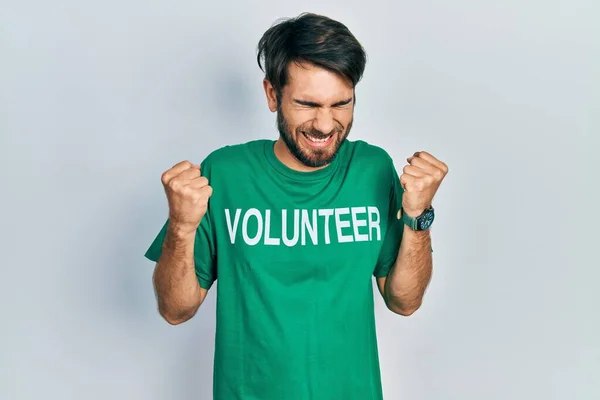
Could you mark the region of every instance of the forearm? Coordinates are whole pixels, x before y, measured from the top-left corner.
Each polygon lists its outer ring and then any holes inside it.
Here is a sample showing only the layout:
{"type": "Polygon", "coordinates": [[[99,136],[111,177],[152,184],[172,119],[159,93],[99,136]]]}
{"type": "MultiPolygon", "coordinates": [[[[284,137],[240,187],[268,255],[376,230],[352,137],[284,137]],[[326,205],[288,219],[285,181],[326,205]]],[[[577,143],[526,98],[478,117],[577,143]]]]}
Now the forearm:
{"type": "Polygon", "coordinates": [[[196,312],[202,301],[201,290],[195,273],[194,260],[194,253],[195,231],[184,230],[175,224],[169,226],[164,240],[162,252],[154,273],[154,284],[157,297],[159,312],[170,323],[181,323],[191,318],[196,312]]]}
{"type": "Polygon", "coordinates": [[[388,307],[393,311],[403,315],[409,315],[413,313],[420,307],[426,288],[430,281],[432,272],[432,264],[431,241],[429,230],[425,231],[414,231],[405,225],[403,236],[397,260],[389,273],[385,283],[385,297],[388,307]]]}

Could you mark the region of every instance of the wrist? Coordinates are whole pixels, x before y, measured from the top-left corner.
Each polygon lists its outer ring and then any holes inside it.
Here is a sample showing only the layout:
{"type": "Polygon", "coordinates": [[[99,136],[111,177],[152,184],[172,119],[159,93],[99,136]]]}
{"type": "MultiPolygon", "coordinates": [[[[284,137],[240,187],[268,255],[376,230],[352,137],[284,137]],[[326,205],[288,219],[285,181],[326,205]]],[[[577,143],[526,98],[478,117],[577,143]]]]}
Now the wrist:
{"type": "Polygon", "coordinates": [[[175,220],[170,220],[168,227],[169,232],[173,237],[178,238],[183,238],[188,237],[191,235],[195,235],[196,229],[197,231],[197,226],[187,223],[182,223],[175,220]]]}
{"type": "Polygon", "coordinates": [[[429,229],[429,228],[433,222],[434,216],[434,211],[432,207],[426,208],[424,209],[406,208],[403,206],[398,213],[398,219],[400,219],[413,230],[418,231],[423,231],[429,229]]]}
{"type": "Polygon", "coordinates": [[[425,210],[425,208],[408,208],[403,206],[402,208],[402,212],[408,216],[412,218],[416,218],[420,216],[425,210]]]}
{"type": "Polygon", "coordinates": [[[416,218],[422,214],[423,210],[419,210],[403,209],[403,213],[412,218],[416,218]]]}

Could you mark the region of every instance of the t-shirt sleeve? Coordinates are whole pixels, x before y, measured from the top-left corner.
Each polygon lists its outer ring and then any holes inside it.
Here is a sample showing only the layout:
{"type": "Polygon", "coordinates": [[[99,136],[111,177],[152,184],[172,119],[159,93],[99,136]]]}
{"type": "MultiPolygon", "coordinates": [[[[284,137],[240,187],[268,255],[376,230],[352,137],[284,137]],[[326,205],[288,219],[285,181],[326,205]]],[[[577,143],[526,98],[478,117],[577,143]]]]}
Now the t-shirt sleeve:
{"type": "MultiPolygon", "coordinates": [[[[217,278],[215,243],[210,213],[210,199],[209,206],[199,226],[196,231],[194,246],[194,256],[195,272],[201,287],[208,290],[217,278]]],[[[147,250],[144,256],[151,261],[157,262],[161,255],[164,241],[167,231],[169,221],[168,218],[147,250]]],[[[202,175],[205,176],[209,173],[209,169],[202,166],[202,175]]]]}
{"type": "Polygon", "coordinates": [[[373,274],[376,278],[387,276],[390,270],[397,258],[402,238],[404,227],[404,223],[397,218],[397,213],[402,204],[402,200],[403,190],[400,183],[400,179],[394,165],[393,160],[389,157],[389,169],[391,178],[387,185],[389,189],[389,206],[385,215],[387,218],[387,229],[383,241],[382,247],[373,274]]]}

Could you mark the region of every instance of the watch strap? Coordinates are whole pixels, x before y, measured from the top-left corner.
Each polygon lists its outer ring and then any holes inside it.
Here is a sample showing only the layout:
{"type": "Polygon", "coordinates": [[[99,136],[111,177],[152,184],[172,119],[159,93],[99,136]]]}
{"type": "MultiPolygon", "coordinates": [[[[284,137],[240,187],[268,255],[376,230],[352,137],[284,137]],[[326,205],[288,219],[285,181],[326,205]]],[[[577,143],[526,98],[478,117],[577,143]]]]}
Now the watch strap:
{"type": "Polygon", "coordinates": [[[408,215],[404,212],[403,208],[400,208],[398,212],[398,219],[399,219],[404,223],[410,227],[413,231],[417,231],[420,230],[419,227],[419,222],[422,217],[429,211],[433,211],[433,207],[430,207],[426,209],[417,217],[412,217],[408,215]]]}

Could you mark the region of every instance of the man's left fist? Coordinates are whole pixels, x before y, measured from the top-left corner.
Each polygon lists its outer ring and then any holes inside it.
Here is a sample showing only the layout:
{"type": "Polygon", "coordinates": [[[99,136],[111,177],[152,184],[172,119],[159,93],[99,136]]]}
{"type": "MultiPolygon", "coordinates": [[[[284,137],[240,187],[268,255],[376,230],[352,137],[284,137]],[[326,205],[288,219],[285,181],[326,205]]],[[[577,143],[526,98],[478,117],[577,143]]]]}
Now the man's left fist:
{"type": "Polygon", "coordinates": [[[403,173],[400,177],[400,181],[404,191],[402,202],[402,207],[407,215],[413,217],[418,217],[426,209],[430,207],[434,196],[443,180],[448,172],[448,166],[427,152],[422,151],[416,153],[407,159],[408,164],[403,169],[403,173]]]}

